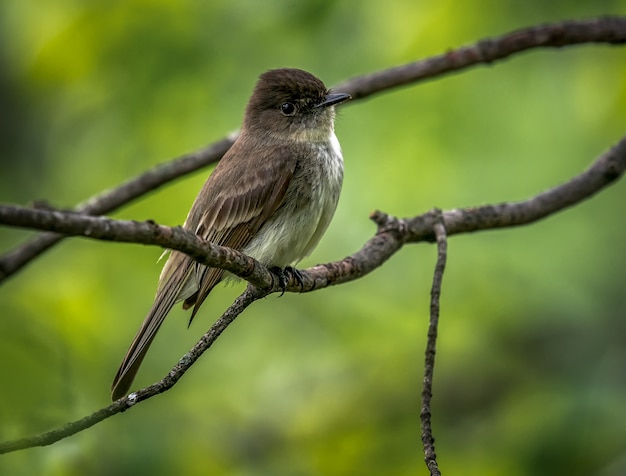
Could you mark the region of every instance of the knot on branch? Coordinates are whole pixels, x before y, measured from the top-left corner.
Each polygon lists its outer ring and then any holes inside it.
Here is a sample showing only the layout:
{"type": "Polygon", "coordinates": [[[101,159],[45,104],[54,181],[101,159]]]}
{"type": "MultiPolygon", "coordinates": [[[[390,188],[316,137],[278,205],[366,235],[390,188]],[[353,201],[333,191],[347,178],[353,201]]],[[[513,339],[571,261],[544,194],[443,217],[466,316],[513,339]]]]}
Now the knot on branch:
{"type": "Polygon", "coordinates": [[[376,234],[388,233],[392,233],[394,237],[402,241],[407,234],[408,230],[408,225],[406,220],[395,217],[378,210],[376,210],[370,214],[369,218],[377,224],[378,229],[376,234]]]}

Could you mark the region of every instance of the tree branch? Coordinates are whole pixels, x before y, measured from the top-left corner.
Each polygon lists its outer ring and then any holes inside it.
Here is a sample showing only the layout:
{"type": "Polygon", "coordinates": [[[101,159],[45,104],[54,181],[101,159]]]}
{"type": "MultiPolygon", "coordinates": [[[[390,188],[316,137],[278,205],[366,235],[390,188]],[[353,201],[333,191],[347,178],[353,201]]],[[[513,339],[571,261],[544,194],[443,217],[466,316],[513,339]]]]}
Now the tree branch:
{"type": "MultiPolygon", "coordinates": [[[[216,142],[199,151],[181,156],[166,163],[160,164],[115,188],[101,193],[76,206],[73,211],[88,215],[100,215],[108,213],[174,180],[218,161],[234,142],[234,135],[216,142]]],[[[0,282],[9,277],[42,253],[63,239],[62,235],[50,233],[44,233],[37,236],[0,258],[0,282]]]]}
{"type": "MultiPolygon", "coordinates": [[[[485,39],[471,46],[462,47],[434,57],[351,79],[338,85],[334,88],[350,93],[354,101],[398,87],[432,78],[480,64],[488,64],[529,49],[551,47],[557,48],[585,43],[599,43],[618,44],[626,42],[626,18],[608,16],[588,20],[560,22],[522,29],[491,39],[485,39]]],[[[74,211],[90,215],[106,214],[167,183],[219,160],[233,142],[234,136],[220,140],[201,150],[159,165],[114,189],[102,193],[77,206],[74,211]]],[[[0,282],[14,274],[36,257],[64,238],[56,234],[45,233],[34,238],[0,258],[0,282]]]]}
{"type": "MultiPolygon", "coordinates": [[[[279,289],[272,274],[266,268],[242,253],[204,241],[196,235],[179,227],[172,228],[149,222],[139,222],[87,216],[78,213],[33,209],[12,205],[0,205],[0,224],[18,227],[49,231],[66,235],[109,241],[130,242],[159,246],[184,252],[202,264],[223,268],[259,287],[275,291],[279,289]]],[[[442,215],[448,235],[524,225],[541,219],[588,198],[620,178],[626,169],[626,136],[613,147],[602,155],[585,171],[568,181],[527,200],[446,211],[442,215]]],[[[367,274],[381,265],[406,243],[435,240],[434,228],[438,217],[437,213],[429,212],[412,218],[400,219],[375,211],[370,218],[378,225],[378,233],[356,253],[340,261],[315,266],[302,273],[303,281],[302,286],[292,278],[285,291],[305,292],[351,281],[367,274]]]]}
{"type": "Polygon", "coordinates": [[[271,286],[272,278],[270,272],[256,261],[235,250],[217,245],[204,240],[194,233],[179,227],[170,227],[159,225],[151,221],[143,222],[116,220],[105,217],[94,217],[71,212],[67,212],[45,209],[33,209],[10,205],[0,205],[0,224],[50,231],[68,236],[80,236],[92,239],[160,246],[164,248],[182,251],[197,261],[208,266],[220,267],[240,276],[259,287],[271,286]]]}
{"type": "Polygon", "coordinates": [[[440,476],[441,474],[438,468],[431,425],[431,409],[430,404],[432,397],[432,386],[434,370],[440,308],[440,300],[442,281],[447,258],[447,239],[446,230],[440,212],[436,210],[439,220],[434,226],[437,244],[438,254],[431,290],[430,317],[425,354],[424,374],[420,416],[422,433],[421,437],[423,445],[426,466],[428,467],[431,476],[440,476]]]}
{"type": "Polygon", "coordinates": [[[254,301],[263,297],[267,294],[249,285],[246,290],[242,293],[189,352],[182,357],[178,363],[162,380],[120,399],[105,407],[85,417],[48,432],[16,440],[0,443],[0,454],[11,452],[38,446],[46,446],[86,429],[113,415],[126,411],[137,403],[169,390],[195,362],[215,341],[228,326],[254,301]]]}
{"type": "Polygon", "coordinates": [[[550,47],[557,48],[586,43],[598,43],[621,44],[626,42],[626,17],[607,16],[587,20],[558,22],[525,28],[494,38],[488,38],[480,41],[473,45],[451,50],[443,54],[422,60],[351,79],[336,86],[336,89],[350,93],[353,100],[363,98],[397,87],[421,81],[481,64],[489,64],[529,49],[550,47]]]}

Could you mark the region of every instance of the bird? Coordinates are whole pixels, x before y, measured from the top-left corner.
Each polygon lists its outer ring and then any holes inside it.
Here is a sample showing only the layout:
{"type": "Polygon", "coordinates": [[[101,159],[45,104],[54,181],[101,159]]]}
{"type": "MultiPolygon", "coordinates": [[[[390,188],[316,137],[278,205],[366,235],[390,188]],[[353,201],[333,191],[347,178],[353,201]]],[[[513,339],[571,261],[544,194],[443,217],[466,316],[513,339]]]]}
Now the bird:
{"type": "MultiPolygon", "coordinates": [[[[197,196],[182,226],[207,241],[240,251],[270,268],[289,269],[313,251],[330,223],[336,209],[342,186],[344,169],[342,151],[334,130],[335,106],[352,98],[348,93],[329,90],[319,78],[301,69],[281,68],[267,71],[260,75],[246,107],[240,133],[209,176],[197,196]]],[[[154,301],[129,348],[112,383],[111,396],[114,401],[126,395],[149,348],[165,318],[175,304],[182,301],[184,310],[191,309],[190,323],[213,288],[228,275],[223,270],[199,264],[183,253],[171,249],[161,272],[154,301]]]]}

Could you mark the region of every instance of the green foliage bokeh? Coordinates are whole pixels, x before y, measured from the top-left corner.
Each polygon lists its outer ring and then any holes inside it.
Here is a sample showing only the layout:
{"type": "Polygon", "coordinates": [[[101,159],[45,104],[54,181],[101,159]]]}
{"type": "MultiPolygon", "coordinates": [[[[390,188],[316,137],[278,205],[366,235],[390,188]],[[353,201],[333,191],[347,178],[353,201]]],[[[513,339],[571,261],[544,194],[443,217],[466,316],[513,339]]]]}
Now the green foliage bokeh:
{"type": "MultiPolygon", "coordinates": [[[[331,85],[350,77],[409,62],[518,28],[544,22],[626,12],[626,1],[497,2],[493,1],[212,1],[127,0],[106,2],[6,0],[0,4],[0,201],[18,203],[41,199],[67,208],[160,162],[204,146],[238,128],[246,101],[260,72],[286,65],[310,70],[331,85]]],[[[360,281],[306,295],[271,296],[249,309],[171,391],[55,445],[0,456],[0,475],[200,474],[267,475],[425,474],[419,431],[419,398],[434,246],[408,246],[383,267],[360,281]]],[[[445,281],[432,410],[438,457],[445,474],[526,476],[543,474],[615,476],[626,473],[626,293],[626,226],[622,210],[626,189],[620,182],[585,203],[528,227],[452,237],[445,281]]],[[[444,209],[528,198],[575,175],[624,134],[626,121],[626,48],[586,44],[560,50],[534,50],[496,64],[390,92],[342,108],[336,124],[346,163],[344,190],[335,219],[318,249],[301,266],[340,259],[358,249],[376,230],[366,217],[376,208],[398,216],[413,216],[436,206],[444,209]]],[[[0,286],[0,440],[42,432],[107,405],[111,379],[152,298],[160,268],[157,248],[71,239],[47,253],[0,286]]],[[[180,308],[170,314],[135,384],[141,387],[162,377],[242,289],[241,285],[216,289],[190,328],[180,308]]],[[[115,212],[115,217],[179,225],[209,171],[203,169],[115,212]]],[[[32,234],[2,227],[0,250],[8,251],[32,234]]]]}

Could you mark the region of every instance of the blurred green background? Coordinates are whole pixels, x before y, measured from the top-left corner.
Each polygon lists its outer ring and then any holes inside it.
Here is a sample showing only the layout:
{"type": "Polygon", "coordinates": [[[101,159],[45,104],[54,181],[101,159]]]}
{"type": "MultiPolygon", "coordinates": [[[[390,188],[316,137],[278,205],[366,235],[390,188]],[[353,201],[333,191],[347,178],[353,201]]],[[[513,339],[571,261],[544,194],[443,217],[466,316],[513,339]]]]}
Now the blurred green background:
{"type": "MultiPolygon", "coordinates": [[[[0,201],[24,204],[38,198],[66,208],[168,159],[203,146],[238,128],[246,101],[260,72],[286,65],[310,70],[331,86],[350,77],[409,62],[528,25],[626,11],[626,1],[396,1],[154,1],[4,0],[0,5],[0,201]]],[[[270,296],[246,312],[173,390],[52,446],[0,456],[0,475],[301,475],[426,474],[419,434],[419,402],[434,246],[407,246],[380,270],[357,282],[305,295],[270,296]]],[[[626,187],[622,181],[589,201],[532,226],[454,237],[450,240],[434,386],[433,422],[440,467],[449,475],[626,475],[626,222],[623,210],[626,187]]],[[[415,216],[433,207],[450,208],[525,199],[578,173],[626,133],[626,47],[587,46],[527,52],[506,61],[380,95],[342,108],[336,125],[346,161],[344,190],[334,221],[318,249],[301,266],[337,260],[357,250],[376,230],[367,215],[376,208],[398,216],[415,216]]],[[[160,268],[157,248],[72,239],[56,247],[0,286],[0,440],[7,440],[47,430],[108,405],[111,378],[152,300],[160,268]]],[[[186,314],[177,308],[164,325],[135,384],[141,387],[162,377],[242,289],[241,285],[216,289],[188,331],[186,314]]],[[[209,170],[200,171],[122,209],[114,217],[180,225],[209,170]]],[[[0,250],[8,251],[31,235],[27,232],[1,228],[0,250]]]]}

